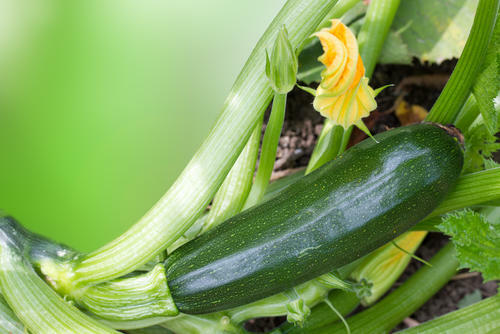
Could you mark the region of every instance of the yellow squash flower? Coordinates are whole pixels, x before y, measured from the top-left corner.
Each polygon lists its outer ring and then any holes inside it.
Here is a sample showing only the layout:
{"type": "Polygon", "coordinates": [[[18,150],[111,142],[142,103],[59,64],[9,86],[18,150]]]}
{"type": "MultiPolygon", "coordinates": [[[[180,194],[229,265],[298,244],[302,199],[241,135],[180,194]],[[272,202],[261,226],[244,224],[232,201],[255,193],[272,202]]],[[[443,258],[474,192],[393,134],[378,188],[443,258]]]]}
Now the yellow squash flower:
{"type": "Polygon", "coordinates": [[[364,131],[368,131],[361,119],[369,115],[370,111],[374,110],[377,106],[373,89],[368,84],[368,78],[364,77],[365,71],[358,49],[357,41],[353,33],[340,20],[334,19],[330,28],[325,28],[314,34],[320,39],[324,53],[318,58],[327,68],[321,72],[322,81],[316,91],[313,107],[324,116],[346,129],[354,124],[364,131]]]}

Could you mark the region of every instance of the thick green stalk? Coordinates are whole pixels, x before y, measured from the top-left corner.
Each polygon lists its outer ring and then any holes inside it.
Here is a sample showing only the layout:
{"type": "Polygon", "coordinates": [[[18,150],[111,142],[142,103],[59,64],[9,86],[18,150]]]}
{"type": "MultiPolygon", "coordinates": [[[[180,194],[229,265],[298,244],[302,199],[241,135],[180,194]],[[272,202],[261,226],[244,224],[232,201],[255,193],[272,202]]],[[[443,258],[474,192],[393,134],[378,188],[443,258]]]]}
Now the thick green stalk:
{"type": "MultiPolygon", "coordinates": [[[[352,334],[358,333],[367,334],[387,333],[405,318],[414,312],[446,284],[451,277],[455,274],[458,266],[458,262],[455,256],[453,245],[449,243],[434,256],[431,260],[432,267],[427,266],[423,266],[402,285],[393,292],[376,304],[365,310],[347,319],[352,334]]],[[[317,334],[322,333],[328,334],[345,333],[345,328],[343,324],[337,322],[331,326],[327,326],[312,332],[317,334]]]]}
{"type": "Polygon", "coordinates": [[[261,152],[258,169],[252,188],[245,204],[244,208],[248,208],[258,203],[263,198],[272,173],[280,136],[284,120],[287,94],[281,94],[275,93],[270,116],[263,139],[261,152]]]}
{"type": "Polygon", "coordinates": [[[455,210],[479,204],[500,198],[500,167],[498,167],[482,171],[461,176],[455,188],[445,199],[428,217],[429,218],[434,217],[455,210]]]}
{"type": "Polygon", "coordinates": [[[365,67],[365,76],[371,77],[392,23],[395,15],[400,3],[400,0],[371,0],[365,18],[365,20],[358,35],[358,39],[360,54],[365,67]]]}
{"type": "Polygon", "coordinates": [[[177,180],[168,191],[145,216],[122,235],[100,249],[84,257],[73,265],[72,270],[63,267],[55,279],[60,279],[61,292],[68,294],[80,287],[105,281],[127,274],[143,264],[165,249],[181,236],[191,225],[206,207],[218,189],[243,148],[258,120],[266,108],[272,96],[272,91],[265,75],[265,50],[273,45],[278,31],[283,25],[287,26],[289,39],[293,47],[297,47],[310,35],[333,6],[335,2],[328,0],[289,0],[260,39],[237,79],[226,101],[222,112],[208,137],[177,180]]]}
{"type": "Polygon", "coordinates": [[[483,300],[467,307],[455,311],[427,322],[418,326],[401,331],[396,333],[409,334],[415,333],[422,334],[433,334],[437,333],[456,334],[468,333],[481,334],[491,334],[500,332],[500,296],[497,295],[483,300]]]}
{"type": "Polygon", "coordinates": [[[65,301],[40,278],[33,269],[30,263],[23,257],[24,247],[24,240],[7,224],[2,224],[0,231],[0,283],[3,295],[11,308],[26,327],[34,334],[42,334],[49,333],[60,334],[76,333],[80,334],[113,333],[117,332],[85,315],[70,303],[65,301]]]}
{"type": "Polygon", "coordinates": [[[217,225],[226,219],[240,212],[247,198],[251,188],[260,141],[260,137],[262,125],[262,118],[255,127],[249,140],[218,191],[214,197],[210,210],[198,219],[184,234],[184,235],[167,248],[169,254],[177,248],[217,225]]]}
{"type": "Polygon", "coordinates": [[[442,124],[453,123],[470,94],[473,85],[477,78],[483,62],[495,24],[500,2],[500,0],[480,0],[476,12],[473,24],[470,33],[463,51],[457,64],[451,76],[436,102],[425,120],[442,124]]]}
{"type": "Polygon", "coordinates": [[[167,281],[164,268],[162,264],[158,264],[149,272],[132,277],[119,279],[89,287],[77,302],[81,306],[88,310],[98,317],[109,320],[116,321],[138,320],[152,318],[175,316],[178,312],[167,285],[167,281]]]}
{"type": "Polygon", "coordinates": [[[259,148],[262,125],[262,119],[255,128],[247,144],[219,190],[214,198],[206,223],[203,228],[202,233],[217,225],[221,222],[240,212],[243,207],[251,189],[259,148]]]}
{"type": "Polygon", "coordinates": [[[13,312],[3,297],[0,294],[0,334],[25,334],[25,327],[13,312]]]}

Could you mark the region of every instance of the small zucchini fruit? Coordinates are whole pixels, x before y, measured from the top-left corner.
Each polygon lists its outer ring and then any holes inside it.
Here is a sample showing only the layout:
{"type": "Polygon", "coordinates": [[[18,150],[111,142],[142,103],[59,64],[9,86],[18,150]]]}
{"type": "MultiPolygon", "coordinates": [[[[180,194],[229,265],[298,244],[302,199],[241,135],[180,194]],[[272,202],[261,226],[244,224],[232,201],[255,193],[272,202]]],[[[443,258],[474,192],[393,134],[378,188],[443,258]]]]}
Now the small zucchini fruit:
{"type": "Polygon", "coordinates": [[[463,152],[456,138],[450,134],[450,129],[436,124],[424,123],[390,130],[375,136],[377,142],[369,138],[346,151],[343,155],[295,182],[270,200],[234,216],[215,228],[177,249],[165,261],[169,287],[175,303],[181,312],[195,314],[214,312],[238,306],[278,293],[351,262],[372,251],[406,231],[433,211],[454,186],[463,166],[463,152]]]}

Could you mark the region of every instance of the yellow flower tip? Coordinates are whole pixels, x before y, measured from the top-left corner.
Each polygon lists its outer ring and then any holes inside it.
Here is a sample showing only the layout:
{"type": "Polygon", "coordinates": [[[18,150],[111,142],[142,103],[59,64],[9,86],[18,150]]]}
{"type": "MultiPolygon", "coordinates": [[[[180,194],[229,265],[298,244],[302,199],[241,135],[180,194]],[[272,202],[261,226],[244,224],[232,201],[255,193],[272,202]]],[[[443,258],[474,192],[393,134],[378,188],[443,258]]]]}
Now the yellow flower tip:
{"type": "Polygon", "coordinates": [[[324,116],[334,121],[345,128],[354,124],[370,135],[368,130],[364,125],[361,120],[377,107],[374,90],[368,85],[368,78],[364,77],[365,69],[359,53],[357,42],[353,33],[339,20],[333,18],[331,27],[325,28],[314,34],[320,40],[324,53],[317,59],[327,67],[322,73],[322,79],[317,91],[313,104],[314,108],[324,116]]]}

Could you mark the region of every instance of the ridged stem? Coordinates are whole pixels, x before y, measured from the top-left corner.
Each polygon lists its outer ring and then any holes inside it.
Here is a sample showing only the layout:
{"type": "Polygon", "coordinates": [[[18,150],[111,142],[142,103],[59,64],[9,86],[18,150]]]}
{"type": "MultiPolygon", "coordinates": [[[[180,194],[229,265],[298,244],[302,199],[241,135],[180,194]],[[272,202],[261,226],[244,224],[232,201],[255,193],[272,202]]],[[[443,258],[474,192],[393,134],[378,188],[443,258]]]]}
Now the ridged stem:
{"type": "MultiPolygon", "coordinates": [[[[451,277],[455,274],[458,266],[458,262],[455,256],[453,245],[449,243],[440,250],[431,260],[432,267],[427,266],[423,266],[402,285],[386,297],[376,304],[365,310],[347,319],[352,334],[358,333],[367,334],[387,333],[392,329],[406,317],[410,315],[415,311],[446,284],[451,277]]],[[[316,334],[323,333],[327,334],[345,333],[345,328],[343,324],[337,322],[331,326],[324,327],[317,331],[312,332],[316,334]]]]}
{"type": "Polygon", "coordinates": [[[38,276],[29,263],[23,256],[23,240],[16,240],[17,234],[8,234],[13,230],[5,229],[5,224],[0,231],[0,283],[3,295],[11,308],[32,334],[44,334],[48,333],[61,334],[76,333],[80,334],[119,333],[85,315],[70,303],[65,301],[38,276]]]}
{"type": "Polygon", "coordinates": [[[114,321],[142,320],[143,319],[176,316],[178,312],[168,288],[165,270],[162,264],[157,264],[151,271],[132,277],[117,279],[112,281],[89,287],[81,298],[78,299],[78,304],[91,312],[95,315],[103,319],[114,321]]]}
{"type": "Polygon", "coordinates": [[[127,274],[143,264],[165,249],[181,236],[191,225],[206,207],[218,189],[243,148],[258,120],[262,115],[272,96],[272,91],[265,75],[265,49],[272,46],[276,38],[276,34],[283,25],[287,26],[289,39],[294,47],[300,45],[315,29],[334,4],[328,0],[289,0],[275,18],[257,44],[236,81],[224,105],[222,112],[208,137],[171,188],[145,216],[122,235],[100,249],[87,255],[74,265],[73,271],[60,275],[62,289],[69,293],[80,287],[105,281],[127,274]]]}
{"type": "Polygon", "coordinates": [[[453,123],[470,94],[473,85],[476,80],[482,65],[490,40],[495,24],[500,2],[500,0],[479,0],[473,24],[463,51],[445,87],[429,113],[426,120],[443,124],[453,123]]]}
{"type": "Polygon", "coordinates": [[[241,211],[249,195],[250,189],[252,189],[252,184],[259,148],[262,126],[262,119],[255,128],[247,144],[219,190],[214,198],[206,223],[203,228],[202,233],[208,230],[241,211]]]}
{"type": "Polygon", "coordinates": [[[0,334],[26,334],[25,327],[11,309],[1,294],[0,296],[0,334]]]}
{"type": "Polygon", "coordinates": [[[485,299],[474,304],[449,313],[412,328],[397,332],[403,334],[411,334],[415,333],[422,334],[446,333],[451,334],[471,333],[478,334],[490,334],[500,332],[500,296],[496,295],[485,299]]]}
{"type": "Polygon", "coordinates": [[[435,217],[448,212],[459,209],[483,203],[488,201],[495,200],[500,198],[500,167],[499,167],[461,176],[455,188],[445,199],[427,218],[435,217]]]}
{"type": "Polygon", "coordinates": [[[271,113],[266,128],[262,143],[261,153],[257,173],[252,187],[250,193],[244,206],[245,209],[250,207],[258,203],[263,198],[273,170],[279,140],[283,125],[285,114],[286,102],[287,94],[280,94],[276,93],[273,100],[271,113]]]}
{"type": "Polygon", "coordinates": [[[359,51],[365,67],[365,76],[371,77],[376,65],[395,15],[400,3],[400,0],[371,0],[367,12],[365,16],[365,20],[357,37],[359,45],[359,51]]]}

